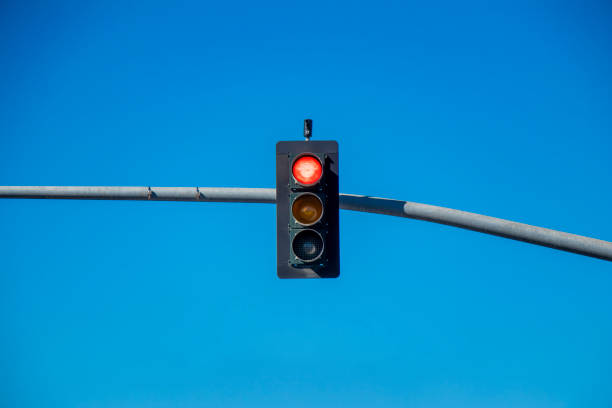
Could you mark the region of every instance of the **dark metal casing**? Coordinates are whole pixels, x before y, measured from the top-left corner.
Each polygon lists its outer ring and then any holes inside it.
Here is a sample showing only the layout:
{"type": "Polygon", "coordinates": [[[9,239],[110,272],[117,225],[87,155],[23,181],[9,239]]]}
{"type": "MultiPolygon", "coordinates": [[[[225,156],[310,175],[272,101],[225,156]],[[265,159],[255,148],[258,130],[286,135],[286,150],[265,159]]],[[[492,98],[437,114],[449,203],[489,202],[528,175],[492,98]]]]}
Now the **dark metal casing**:
{"type": "Polygon", "coordinates": [[[339,276],[339,210],[338,145],[336,141],[281,141],[276,144],[276,194],[277,216],[277,274],[279,278],[334,278],[339,276]],[[294,198],[302,192],[308,192],[316,194],[323,201],[323,216],[316,224],[309,226],[302,226],[294,220],[291,210],[291,205],[294,198]],[[296,257],[292,249],[293,237],[303,229],[313,229],[322,236],[324,245],[321,257],[313,262],[305,262],[296,257]],[[306,153],[310,153],[321,161],[323,170],[320,182],[313,186],[301,186],[293,179],[292,170],[293,161],[306,153]]]}

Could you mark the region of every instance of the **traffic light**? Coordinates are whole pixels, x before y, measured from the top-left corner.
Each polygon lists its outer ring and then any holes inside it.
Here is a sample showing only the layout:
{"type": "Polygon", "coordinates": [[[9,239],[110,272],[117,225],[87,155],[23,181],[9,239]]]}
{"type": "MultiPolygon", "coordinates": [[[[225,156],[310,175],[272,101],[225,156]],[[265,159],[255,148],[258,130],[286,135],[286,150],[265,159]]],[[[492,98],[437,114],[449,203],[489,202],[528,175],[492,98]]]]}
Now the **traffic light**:
{"type": "Polygon", "coordinates": [[[334,141],[310,141],[307,137],[307,141],[281,141],[276,144],[276,192],[277,214],[277,273],[280,278],[334,278],[339,276],[339,210],[338,175],[338,144],[334,141]]]}

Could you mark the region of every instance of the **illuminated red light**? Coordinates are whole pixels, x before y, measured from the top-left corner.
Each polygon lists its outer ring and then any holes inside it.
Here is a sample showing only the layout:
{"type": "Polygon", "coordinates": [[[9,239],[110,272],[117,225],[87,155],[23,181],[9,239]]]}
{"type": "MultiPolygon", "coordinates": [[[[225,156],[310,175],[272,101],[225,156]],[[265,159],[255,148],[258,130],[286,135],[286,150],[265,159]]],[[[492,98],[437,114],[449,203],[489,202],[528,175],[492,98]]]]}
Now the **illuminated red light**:
{"type": "Polygon", "coordinates": [[[322,172],[322,166],[319,160],[312,156],[307,155],[299,158],[294,162],[292,170],[293,176],[298,183],[305,185],[311,185],[317,182],[321,178],[322,172]]]}

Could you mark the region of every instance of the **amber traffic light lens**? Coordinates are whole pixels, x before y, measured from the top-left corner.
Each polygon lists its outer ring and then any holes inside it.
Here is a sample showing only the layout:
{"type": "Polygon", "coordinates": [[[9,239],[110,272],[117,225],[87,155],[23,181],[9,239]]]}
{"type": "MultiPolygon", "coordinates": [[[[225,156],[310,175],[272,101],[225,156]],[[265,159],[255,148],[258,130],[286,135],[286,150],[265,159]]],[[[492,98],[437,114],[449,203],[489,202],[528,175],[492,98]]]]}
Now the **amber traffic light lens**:
{"type": "Polygon", "coordinates": [[[321,235],[313,230],[306,229],[301,231],[295,235],[292,246],[295,256],[303,261],[310,262],[317,260],[322,255],[324,244],[321,235]]]}
{"type": "Polygon", "coordinates": [[[293,201],[292,209],[292,213],[295,220],[302,225],[313,225],[321,219],[323,212],[323,205],[320,198],[313,194],[307,193],[301,195],[293,201]]]}
{"type": "Polygon", "coordinates": [[[303,185],[312,185],[320,180],[322,173],[322,166],[320,161],[312,155],[306,155],[297,159],[294,163],[292,169],[293,176],[297,182],[303,185]]]}

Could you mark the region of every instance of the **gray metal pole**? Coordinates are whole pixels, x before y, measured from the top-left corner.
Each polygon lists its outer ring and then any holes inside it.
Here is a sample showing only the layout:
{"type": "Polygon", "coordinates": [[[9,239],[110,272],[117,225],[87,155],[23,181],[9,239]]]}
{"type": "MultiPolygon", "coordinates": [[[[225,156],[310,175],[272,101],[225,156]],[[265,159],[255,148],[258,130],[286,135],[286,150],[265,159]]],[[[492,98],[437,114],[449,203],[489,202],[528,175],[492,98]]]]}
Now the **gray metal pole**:
{"type": "MultiPolygon", "coordinates": [[[[422,220],[448,225],[494,235],[606,260],[612,261],[612,242],[605,241],[477,214],[452,209],[413,202],[347,194],[340,194],[340,208],[349,210],[382,214],[422,220]]],[[[60,187],[38,186],[0,186],[0,198],[48,198],[71,199],[124,200],[234,202],[275,203],[275,189],[263,188],[215,188],[193,187],[60,187]]]]}
{"type": "Polygon", "coordinates": [[[502,219],[458,210],[413,202],[371,197],[343,194],[340,198],[340,207],[344,209],[376,213],[422,220],[443,224],[534,244],[606,260],[612,261],[612,242],[577,235],[502,219]]]}
{"type": "Polygon", "coordinates": [[[50,199],[81,199],[104,200],[133,200],[156,201],[193,201],[216,202],[240,202],[263,203],[275,203],[275,189],[259,188],[172,187],[124,187],[88,186],[0,186],[0,198],[27,198],[50,199]]]}

